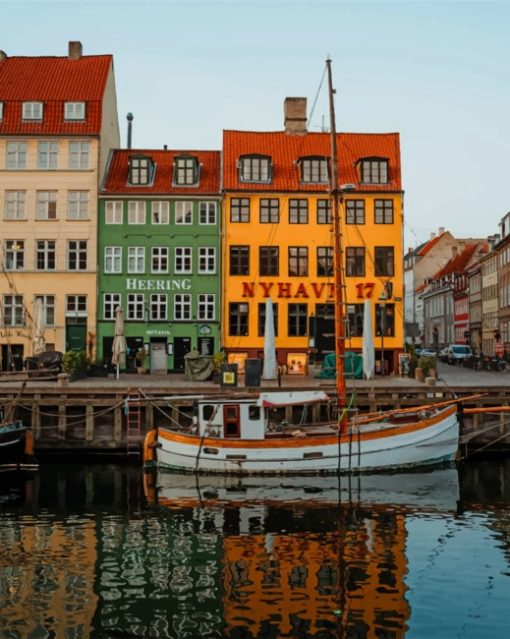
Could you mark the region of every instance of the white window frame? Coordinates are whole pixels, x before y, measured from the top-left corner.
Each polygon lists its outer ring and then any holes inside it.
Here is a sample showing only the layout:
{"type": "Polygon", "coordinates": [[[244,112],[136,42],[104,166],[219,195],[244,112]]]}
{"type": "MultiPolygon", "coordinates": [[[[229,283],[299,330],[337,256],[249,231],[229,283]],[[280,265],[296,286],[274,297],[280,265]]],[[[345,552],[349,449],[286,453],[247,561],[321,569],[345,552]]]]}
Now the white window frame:
{"type": "Polygon", "coordinates": [[[7,271],[23,271],[25,267],[25,240],[4,240],[3,244],[4,260],[4,269],[7,271]]]}
{"type": "Polygon", "coordinates": [[[106,246],[104,250],[104,274],[121,273],[122,271],[122,246],[106,246]]]}
{"type": "Polygon", "coordinates": [[[54,170],[58,168],[59,143],[56,141],[47,141],[43,140],[38,142],[37,153],[37,168],[44,170],[54,170]]]}
{"type": "Polygon", "coordinates": [[[26,219],[26,210],[25,206],[26,200],[26,190],[6,190],[4,200],[4,220],[22,220],[26,219]]]}
{"type": "Polygon", "coordinates": [[[215,294],[204,294],[198,294],[198,319],[204,321],[215,321],[215,294]]]}
{"type": "Polygon", "coordinates": [[[45,239],[47,240],[36,240],[35,247],[36,258],[35,261],[35,271],[56,271],[57,263],[56,240],[45,239]],[[40,255],[43,259],[43,266],[40,268],[38,264],[40,255]],[[49,267],[51,257],[53,257],[53,267],[49,267]]]}
{"type": "Polygon", "coordinates": [[[199,247],[198,272],[200,274],[216,274],[216,247],[199,247]]]}
{"type": "Polygon", "coordinates": [[[123,202],[119,200],[107,200],[105,203],[105,225],[112,225],[123,224],[123,202]]]}
{"type": "Polygon", "coordinates": [[[168,298],[167,294],[150,294],[150,319],[153,321],[166,321],[168,317],[168,298]]]}
{"type": "Polygon", "coordinates": [[[82,272],[88,270],[88,244],[87,240],[67,240],[67,270],[74,272],[82,272]],[[71,258],[76,262],[73,268],[71,265],[71,258]]]}
{"type": "Polygon", "coordinates": [[[168,273],[169,269],[169,251],[168,247],[164,246],[153,246],[151,250],[151,273],[157,274],[160,273],[168,273]]]}
{"type": "Polygon", "coordinates": [[[52,190],[48,191],[38,190],[36,193],[36,211],[35,220],[57,220],[57,191],[52,190]]]}
{"type": "Polygon", "coordinates": [[[115,321],[115,312],[117,308],[121,306],[121,293],[103,293],[103,319],[115,321]]]}
{"type": "Polygon", "coordinates": [[[6,169],[11,170],[22,170],[27,168],[27,152],[28,146],[26,141],[12,141],[6,143],[6,169]]]}
{"type": "Polygon", "coordinates": [[[3,108],[4,106],[3,102],[0,101],[0,121],[4,120],[3,119],[3,108]]]}
{"type": "Polygon", "coordinates": [[[89,169],[90,165],[90,142],[83,142],[71,141],[69,142],[68,159],[68,169],[77,170],[89,169]]]}
{"type": "Polygon", "coordinates": [[[180,201],[175,201],[175,225],[191,225],[193,222],[193,201],[189,200],[184,200],[180,201]]]}
{"type": "Polygon", "coordinates": [[[71,294],[66,296],[66,312],[65,310],[66,317],[87,317],[87,295],[79,294],[71,294]]]}
{"type": "Polygon", "coordinates": [[[64,107],[64,119],[67,121],[78,121],[85,120],[86,114],[84,101],[80,101],[78,102],[65,102],[64,107]]]}
{"type": "Polygon", "coordinates": [[[190,156],[181,156],[174,159],[174,165],[173,184],[181,186],[195,186],[198,184],[199,174],[199,170],[197,158],[190,156]]]}
{"type": "Polygon", "coordinates": [[[2,295],[2,305],[1,322],[3,326],[24,326],[25,320],[24,299],[24,295],[2,295]]]}
{"type": "Polygon", "coordinates": [[[156,225],[169,224],[170,216],[170,209],[168,201],[152,201],[152,207],[151,205],[152,215],[152,224],[156,225]]]}
{"type": "Polygon", "coordinates": [[[215,225],[217,217],[217,209],[216,202],[212,201],[206,202],[199,202],[199,225],[215,225]]]}
{"type": "Polygon", "coordinates": [[[145,298],[144,294],[134,293],[132,294],[128,294],[127,299],[127,320],[136,321],[144,321],[145,317],[145,298]]]}
{"type": "Polygon", "coordinates": [[[145,273],[145,257],[146,251],[145,247],[141,246],[128,246],[127,267],[127,271],[129,274],[138,273],[145,273]]]}
{"type": "Polygon", "coordinates": [[[192,299],[190,294],[174,294],[174,321],[186,321],[192,319],[192,299]]]}
{"type": "Polygon", "coordinates": [[[56,295],[41,295],[39,294],[34,296],[34,307],[36,302],[36,301],[40,300],[42,302],[44,322],[44,325],[48,327],[55,326],[55,319],[56,299],[56,295]]]}
{"type": "Polygon", "coordinates": [[[37,101],[30,101],[28,102],[23,102],[22,107],[22,120],[43,120],[43,102],[37,101]]]}
{"type": "Polygon", "coordinates": [[[192,273],[192,247],[175,247],[174,273],[183,274],[188,274],[192,273]]]}
{"type": "Polygon", "coordinates": [[[82,220],[89,219],[89,191],[68,190],[67,207],[67,219],[72,220],[82,220]]]}
{"type": "Polygon", "coordinates": [[[130,200],[128,203],[128,224],[133,225],[142,225],[146,223],[146,202],[143,200],[130,200]]]}

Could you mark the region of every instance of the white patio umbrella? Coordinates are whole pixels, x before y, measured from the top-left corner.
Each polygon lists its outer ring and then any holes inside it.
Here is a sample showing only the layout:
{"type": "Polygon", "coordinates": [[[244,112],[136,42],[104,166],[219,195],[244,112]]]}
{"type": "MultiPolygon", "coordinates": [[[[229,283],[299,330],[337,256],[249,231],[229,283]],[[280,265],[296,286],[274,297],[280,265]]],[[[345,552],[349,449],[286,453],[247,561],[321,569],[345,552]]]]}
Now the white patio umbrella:
{"type": "Polygon", "coordinates": [[[363,371],[366,379],[371,379],[374,377],[375,361],[375,357],[374,340],[372,324],[371,309],[370,301],[366,299],[364,304],[363,331],[363,345],[362,349],[363,365],[363,371]]]}
{"type": "Polygon", "coordinates": [[[263,366],[262,379],[271,380],[277,379],[278,375],[276,357],[275,345],[274,314],[272,300],[268,298],[266,300],[265,321],[264,361],[263,366]]]}
{"type": "Polygon", "coordinates": [[[33,355],[39,354],[45,350],[45,339],[44,337],[45,327],[44,308],[42,298],[36,298],[34,305],[33,332],[33,355]]]}
{"type": "Polygon", "coordinates": [[[123,312],[120,306],[115,309],[115,332],[112,347],[112,364],[116,366],[116,379],[119,379],[119,372],[121,361],[123,361],[127,349],[126,340],[124,336],[124,329],[123,312]]]}

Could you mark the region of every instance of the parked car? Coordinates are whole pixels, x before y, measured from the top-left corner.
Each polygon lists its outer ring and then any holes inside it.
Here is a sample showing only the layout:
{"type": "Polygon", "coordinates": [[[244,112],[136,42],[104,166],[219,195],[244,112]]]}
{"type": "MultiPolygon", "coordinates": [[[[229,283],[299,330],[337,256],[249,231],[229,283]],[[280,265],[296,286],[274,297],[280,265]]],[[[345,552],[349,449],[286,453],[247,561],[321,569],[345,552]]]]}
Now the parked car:
{"type": "Polygon", "coordinates": [[[473,353],[471,347],[467,345],[456,344],[448,345],[447,358],[447,363],[452,364],[464,365],[464,362],[472,357],[473,353]]]}
{"type": "Polygon", "coordinates": [[[448,360],[448,346],[445,346],[439,350],[438,356],[440,361],[444,363],[446,363],[448,360]]]}
{"type": "Polygon", "coordinates": [[[422,357],[433,357],[433,358],[437,357],[437,354],[435,350],[434,349],[426,348],[421,350],[419,356],[422,357]]]}

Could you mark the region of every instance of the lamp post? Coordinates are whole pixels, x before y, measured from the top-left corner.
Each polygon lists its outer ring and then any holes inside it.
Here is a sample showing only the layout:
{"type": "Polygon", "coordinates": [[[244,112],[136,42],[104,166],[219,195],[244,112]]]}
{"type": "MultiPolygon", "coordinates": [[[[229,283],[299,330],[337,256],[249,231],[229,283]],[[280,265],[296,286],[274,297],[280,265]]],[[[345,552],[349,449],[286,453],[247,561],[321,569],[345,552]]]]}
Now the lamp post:
{"type": "Polygon", "coordinates": [[[384,336],[386,328],[386,300],[387,298],[385,293],[382,293],[379,298],[379,300],[383,304],[379,304],[380,320],[381,344],[381,376],[385,376],[385,369],[384,346],[384,336]]]}

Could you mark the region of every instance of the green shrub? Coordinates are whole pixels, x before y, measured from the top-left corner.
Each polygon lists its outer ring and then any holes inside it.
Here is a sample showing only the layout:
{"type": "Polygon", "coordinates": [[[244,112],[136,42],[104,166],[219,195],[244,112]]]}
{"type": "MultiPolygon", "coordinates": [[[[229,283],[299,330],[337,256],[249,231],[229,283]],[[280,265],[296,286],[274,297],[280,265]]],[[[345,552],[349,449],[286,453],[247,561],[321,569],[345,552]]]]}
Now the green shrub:
{"type": "Polygon", "coordinates": [[[62,361],[62,365],[65,372],[71,375],[77,373],[86,372],[88,368],[89,364],[89,360],[87,354],[85,350],[81,351],[67,351],[63,356],[62,361]]]}

